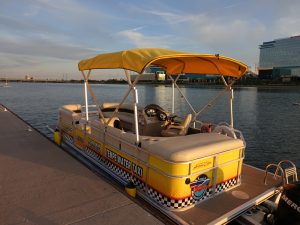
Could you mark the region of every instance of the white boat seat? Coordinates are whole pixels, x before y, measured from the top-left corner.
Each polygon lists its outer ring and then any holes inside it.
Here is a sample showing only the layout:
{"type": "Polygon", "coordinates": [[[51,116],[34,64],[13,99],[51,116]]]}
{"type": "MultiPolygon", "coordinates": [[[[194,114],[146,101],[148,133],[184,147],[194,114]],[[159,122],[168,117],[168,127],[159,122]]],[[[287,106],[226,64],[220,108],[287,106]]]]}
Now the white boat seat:
{"type": "Polygon", "coordinates": [[[165,137],[183,136],[187,134],[188,129],[192,119],[192,114],[188,114],[182,122],[182,123],[178,125],[174,124],[168,125],[166,129],[164,130],[162,130],[161,135],[165,137]]]}

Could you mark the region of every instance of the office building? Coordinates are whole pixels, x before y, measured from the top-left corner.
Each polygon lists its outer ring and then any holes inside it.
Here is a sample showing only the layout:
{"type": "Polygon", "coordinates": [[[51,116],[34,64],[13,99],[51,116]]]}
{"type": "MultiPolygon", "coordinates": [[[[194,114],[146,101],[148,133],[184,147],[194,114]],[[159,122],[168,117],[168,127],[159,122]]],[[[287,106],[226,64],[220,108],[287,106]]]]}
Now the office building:
{"type": "Polygon", "coordinates": [[[258,72],[260,77],[273,77],[273,78],[285,76],[296,76],[300,77],[300,36],[294,36],[288,38],[276,39],[272,41],[263,42],[263,44],[259,46],[260,52],[258,72]]]}

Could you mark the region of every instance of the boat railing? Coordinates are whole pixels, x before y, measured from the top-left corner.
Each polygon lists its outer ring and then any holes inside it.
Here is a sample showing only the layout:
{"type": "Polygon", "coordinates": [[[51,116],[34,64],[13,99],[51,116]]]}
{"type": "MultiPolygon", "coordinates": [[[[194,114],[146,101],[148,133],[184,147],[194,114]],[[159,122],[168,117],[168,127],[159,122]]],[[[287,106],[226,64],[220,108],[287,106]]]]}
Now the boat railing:
{"type": "Polygon", "coordinates": [[[278,163],[278,166],[275,172],[275,176],[276,175],[281,167],[284,172],[285,180],[288,185],[290,176],[292,178],[292,182],[298,181],[297,170],[297,169],[294,163],[289,160],[283,160],[278,163]]]}
{"type": "Polygon", "coordinates": [[[220,123],[216,125],[215,124],[212,132],[224,134],[224,135],[229,136],[235,139],[239,139],[243,141],[245,147],[246,149],[246,143],[243,135],[241,131],[232,127],[226,122],[220,122],[220,123]]]}
{"type": "MultiPolygon", "coordinates": [[[[98,115],[98,113],[97,106],[95,105],[88,105],[88,114],[89,116],[93,116],[98,115]]],[[[83,109],[82,112],[83,117],[86,117],[86,109],[85,111],[86,106],[84,105],[82,105],[81,108],[83,109]]]]}
{"type": "Polygon", "coordinates": [[[273,164],[268,164],[265,170],[264,184],[267,185],[267,181],[268,175],[270,172],[270,168],[272,168],[272,167],[276,169],[275,171],[277,172],[273,173],[273,177],[276,181],[278,177],[282,177],[281,178],[282,185],[286,183],[284,175],[284,171],[283,170],[278,164],[275,164],[271,163],[273,164]],[[279,176],[278,172],[276,171],[280,171],[281,173],[281,175],[279,176]]]}
{"type": "Polygon", "coordinates": [[[279,171],[280,171],[283,184],[289,184],[290,182],[290,178],[292,178],[291,181],[294,182],[298,181],[297,170],[297,169],[294,163],[288,160],[283,160],[276,164],[271,164],[267,165],[266,169],[264,183],[267,184],[267,177],[269,172],[269,168],[273,167],[276,168],[276,169],[273,176],[275,180],[279,177],[279,171]]]}
{"type": "Polygon", "coordinates": [[[246,142],[242,133],[240,130],[234,129],[234,131],[236,135],[237,139],[239,139],[243,141],[243,142],[246,149],[246,142]]]}

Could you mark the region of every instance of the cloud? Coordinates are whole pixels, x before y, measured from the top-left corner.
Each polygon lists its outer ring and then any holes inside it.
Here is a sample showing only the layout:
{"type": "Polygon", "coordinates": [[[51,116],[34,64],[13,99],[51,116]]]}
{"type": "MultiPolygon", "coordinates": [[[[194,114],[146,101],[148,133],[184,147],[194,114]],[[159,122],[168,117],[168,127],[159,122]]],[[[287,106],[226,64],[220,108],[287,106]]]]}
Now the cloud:
{"type": "Polygon", "coordinates": [[[265,25],[255,20],[249,21],[241,20],[239,19],[227,20],[224,18],[216,18],[202,17],[202,20],[195,20],[191,22],[191,26],[195,29],[191,29],[192,35],[194,42],[198,41],[207,46],[212,50],[218,53],[224,54],[241,59],[246,60],[251,63],[256,63],[257,60],[258,46],[266,35],[268,31],[265,25]]]}
{"type": "Polygon", "coordinates": [[[117,36],[119,36],[123,38],[125,38],[135,47],[139,47],[137,48],[144,47],[156,47],[169,48],[170,46],[170,39],[173,38],[169,35],[151,36],[147,36],[138,31],[141,30],[142,30],[143,27],[139,27],[133,29],[121,31],[117,33],[117,36]]]}
{"type": "Polygon", "coordinates": [[[49,57],[61,59],[80,59],[80,58],[95,54],[96,52],[93,50],[76,45],[61,41],[60,42],[52,41],[46,38],[40,38],[36,39],[32,38],[27,38],[15,37],[11,38],[0,37],[0,52],[3,53],[23,55],[28,55],[44,57],[49,57]]]}
{"type": "Polygon", "coordinates": [[[32,11],[32,9],[37,8],[43,8],[44,10],[51,11],[58,11],[65,12],[67,16],[68,15],[73,14],[81,15],[83,14],[90,15],[91,11],[83,4],[78,3],[76,0],[50,0],[30,0],[31,4],[29,8],[29,11],[32,11]]]}
{"type": "Polygon", "coordinates": [[[1,69],[0,74],[0,78],[7,77],[19,79],[23,79],[25,75],[30,75],[36,78],[46,77],[52,79],[61,78],[61,74],[73,74],[69,78],[73,77],[79,80],[81,77],[78,71],[77,66],[78,60],[69,60],[59,59],[48,57],[43,57],[27,55],[22,55],[10,54],[6,53],[4,54],[0,53],[0,65],[1,69]]]}
{"type": "Polygon", "coordinates": [[[38,15],[38,12],[39,14],[41,8],[38,6],[34,5],[30,5],[28,11],[24,12],[24,16],[32,17],[38,15]]]}
{"type": "Polygon", "coordinates": [[[299,35],[300,35],[300,16],[299,11],[300,3],[298,3],[298,6],[292,5],[288,5],[290,6],[286,9],[287,13],[288,14],[283,15],[276,20],[275,23],[275,27],[277,28],[278,34],[283,36],[287,34],[292,36],[299,35]]]}
{"type": "Polygon", "coordinates": [[[134,3],[110,1],[101,1],[65,0],[29,0],[25,2],[21,1],[1,1],[0,16],[0,38],[1,70],[7,70],[10,64],[14,70],[18,67],[25,71],[31,71],[32,67],[41,72],[48,70],[73,69],[74,64],[80,59],[107,51],[115,51],[135,47],[157,47],[178,49],[183,51],[218,53],[239,59],[251,65],[258,62],[259,49],[258,45],[265,41],[300,34],[300,16],[298,12],[300,2],[296,0],[288,0],[270,4],[270,1],[261,1],[257,0],[251,1],[230,0],[222,1],[202,1],[176,2],[169,0],[164,1],[154,0],[150,5],[141,0],[134,3]]]}
{"type": "MultiPolygon", "coordinates": [[[[265,25],[255,19],[251,20],[246,20],[220,16],[213,17],[204,13],[186,15],[186,14],[170,12],[166,11],[164,12],[149,10],[144,10],[144,12],[159,16],[170,26],[173,31],[181,36],[182,42],[176,44],[181,46],[183,49],[187,48],[194,51],[200,47],[202,52],[205,50],[212,51],[212,53],[218,53],[233,57],[242,60],[246,60],[252,64],[257,63],[258,45],[267,32],[265,25]]],[[[236,6],[236,4],[230,7],[236,6]]]]}
{"type": "Polygon", "coordinates": [[[181,23],[193,20],[194,18],[194,16],[192,15],[182,15],[171,12],[162,11],[154,10],[142,10],[146,13],[161,17],[163,19],[168,23],[170,24],[174,24],[181,23]]]}
{"type": "MultiPolygon", "coordinates": [[[[174,4],[166,6],[151,8],[144,6],[141,8],[135,7],[137,13],[139,11],[143,13],[156,16],[156,23],[160,24],[164,23],[168,28],[170,33],[178,34],[183,41],[175,43],[176,48],[188,49],[192,51],[207,51],[227,55],[242,60],[252,66],[258,63],[259,57],[259,51],[258,47],[262,42],[271,40],[300,34],[300,16],[299,12],[300,2],[295,0],[272,3],[271,7],[269,1],[263,2],[256,0],[252,2],[238,1],[227,1],[211,2],[202,5],[203,7],[198,10],[181,8],[174,4]],[[271,9],[266,11],[266,8],[271,9]]],[[[198,8],[196,2],[194,8],[198,8]]]]}
{"type": "Polygon", "coordinates": [[[42,74],[57,73],[61,70],[70,71],[76,70],[78,61],[84,58],[93,56],[104,50],[99,45],[95,45],[88,41],[91,39],[87,33],[91,33],[91,36],[101,40],[98,36],[103,37],[103,33],[97,31],[97,27],[93,24],[99,24],[98,19],[103,17],[103,14],[97,14],[95,10],[90,10],[84,5],[78,4],[74,1],[65,0],[57,2],[53,1],[35,0],[29,0],[26,4],[10,1],[4,4],[0,11],[0,42],[1,66],[0,74],[5,71],[11,74],[17,74],[17,69],[21,75],[26,71],[29,73],[42,74]],[[95,21],[92,23],[87,23],[87,21],[95,21]]]}
{"type": "Polygon", "coordinates": [[[225,6],[224,9],[228,9],[233,8],[239,5],[240,3],[241,2],[237,3],[236,3],[228,5],[225,6]]]}
{"type": "Polygon", "coordinates": [[[19,78],[27,74],[30,74],[37,78],[45,77],[52,78],[59,78],[62,73],[70,73],[75,74],[74,79],[81,79],[77,69],[77,64],[81,59],[89,57],[99,53],[103,49],[97,49],[82,47],[82,46],[69,43],[61,37],[59,42],[53,41],[50,37],[44,38],[41,37],[37,38],[20,37],[5,35],[0,36],[0,67],[1,69],[0,74],[1,78],[5,74],[9,74],[10,76],[19,78]]]}

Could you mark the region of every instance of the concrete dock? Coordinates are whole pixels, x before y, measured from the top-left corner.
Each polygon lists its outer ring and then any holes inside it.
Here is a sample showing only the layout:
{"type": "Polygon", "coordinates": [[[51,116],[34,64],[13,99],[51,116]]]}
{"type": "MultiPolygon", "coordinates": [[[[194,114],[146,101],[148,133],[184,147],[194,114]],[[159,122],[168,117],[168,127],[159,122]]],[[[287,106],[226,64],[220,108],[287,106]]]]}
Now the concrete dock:
{"type": "Polygon", "coordinates": [[[162,222],[122,193],[113,185],[108,182],[105,178],[101,178],[75,159],[31,127],[15,115],[9,111],[4,111],[4,107],[0,105],[0,224],[13,224],[28,225],[37,224],[41,225],[74,224],[78,225],[91,224],[164,224],[162,222]]]}

